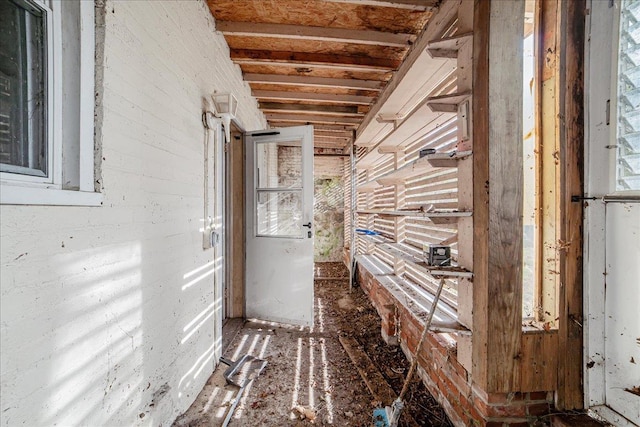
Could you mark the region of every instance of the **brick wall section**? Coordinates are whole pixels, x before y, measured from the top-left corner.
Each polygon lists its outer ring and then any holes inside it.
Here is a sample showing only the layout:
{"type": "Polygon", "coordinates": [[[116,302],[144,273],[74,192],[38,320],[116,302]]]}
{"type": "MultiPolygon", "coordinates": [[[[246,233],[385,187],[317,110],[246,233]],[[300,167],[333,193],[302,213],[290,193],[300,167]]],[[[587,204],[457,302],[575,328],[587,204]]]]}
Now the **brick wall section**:
{"type": "MultiPolygon", "coordinates": [[[[484,426],[488,427],[517,426],[529,426],[540,416],[549,414],[553,408],[553,392],[509,393],[487,393],[474,385],[470,375],[456,359],[456,350],[441,335],[430,333],[427,337],[420,352],[418,373],[428,390],[444,408],[455,426],[484,426]]],[[[373,274],[360,264],[358,270],[358,282],[368,296],[381,317],[381,334],[393,337],[399,329],[399,339],[402,350],[411,360],[416,352],[416,348],[422,332],[422,326],[415,315],[398,303],[392,295],[380,283],[373,274]]]]}

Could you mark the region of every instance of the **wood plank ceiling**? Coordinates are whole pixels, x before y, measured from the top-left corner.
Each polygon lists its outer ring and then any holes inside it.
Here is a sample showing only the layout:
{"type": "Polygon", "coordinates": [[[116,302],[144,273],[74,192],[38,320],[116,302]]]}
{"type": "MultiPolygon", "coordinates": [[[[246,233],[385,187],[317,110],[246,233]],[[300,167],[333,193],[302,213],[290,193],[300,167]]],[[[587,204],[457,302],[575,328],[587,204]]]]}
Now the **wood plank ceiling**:
{"type": "Polygon", "coordinates": [[[231,59],[240,67],[271,127],[283,127],[307,124],[314,124],[316,153],[340,153],[350,145],[355,131],[379,95],[400,65],[416,38],[428,21],[440,0],[208,0],[209,7],[216,21],[216,29],[222,32],[230,48],[231,59]]]}

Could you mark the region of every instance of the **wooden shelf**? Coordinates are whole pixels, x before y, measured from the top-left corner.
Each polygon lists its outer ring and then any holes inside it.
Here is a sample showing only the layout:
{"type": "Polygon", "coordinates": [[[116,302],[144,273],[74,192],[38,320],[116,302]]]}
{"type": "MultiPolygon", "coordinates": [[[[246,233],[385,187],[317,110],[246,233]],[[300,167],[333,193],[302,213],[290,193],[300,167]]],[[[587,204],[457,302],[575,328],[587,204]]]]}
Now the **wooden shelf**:
{"type": "Polygon", "coordinates": [[[372,192],[376,190],[377,188],[381,188],[382,186],[381,184],[376,181],[378,180],[371,180],[359,186],[356,186],[356,191],[359,192],[363,193],[372,192]]]}
{"type": "Polygon", "coordinates": [[[402,246],[396,243],[377,243],[376,245],[388,253],[404,261],[412,263],[418,269],[434,277],[461,278],[473,278],[473,273],[461,267],[455,266],[431,266],[426,264],[422,257],[417,257],[410,254],[403,250],[402,246]]]}
{"type": "MultiPolygon", "coordinates": [[[[411,312],[423,324],[434,297],[432,291],[394,274],[393,269],[372,255],[357,255],[355,260],[374,275],[377,281],[391,293],[398,303],[411,312]]],[[[435,333],[453,333],[470,335],[471,331],[463,325],[458,322],[456,305],[441,299],[436,309],[430,330],[435,333]]]]}
{"type": "Polygon", "coordinates": [[[357,161],[356,166],[359,169],[365,169],[372,166],[386,155],[393,153],[385,147],[406,147],[419,140],[433,130],[442,125],[454,116],[455,112],[446,112],[434,111],[428,104],[430,99],[439,99],[439,97],[426,99],[406,117],[398,123],[394,130],[386,136],[370,151],[357,161]]]}
{"type": "Polygon", "coordinates": [[[430,41],[427,46],[427,51],[431,56],[433,58],[457,58],[459,49],[464,45],[471,40],[473,36],[472,33],[467,33],[458,35],[438,40],[430,41]]]}
{"type": "Polygon", "coordinates": [[[429,107],[434,113],[457,113],[459,105],[471,96],[471,92],[465,92],[463,93],[451,94],[432,97],[427,98],[426,103],[429,107]]]}
{"type": "Polygon", "coordinates": [[[388,173],[377,178],[377,182],[382,185],[392,185],[397,183],[401,183],[408,179],[426,172],[428,167],[438,168],[453,167],[457,167],[457,161],[464,158],[468,157],[473,153],[470,151],[462,151],[464,152],[441,153],[437,153],[425,156],[407,164],[396,170],[388,173]]]}
{"type": "Polygon", "coordinates": [[[441,224],[457,222],[458,219],[462,217],[471,217],[473,212],[465,211],[432,211],[432,212],[417,210],[386,210],[378,209],[380,210],[373,209],[375,210],[367,210],[357,211],[356,214],[367,215],[376,215],[382,217],[399,217],[397,216],[413,218],[428,218],[435,224],[441,224]]]}

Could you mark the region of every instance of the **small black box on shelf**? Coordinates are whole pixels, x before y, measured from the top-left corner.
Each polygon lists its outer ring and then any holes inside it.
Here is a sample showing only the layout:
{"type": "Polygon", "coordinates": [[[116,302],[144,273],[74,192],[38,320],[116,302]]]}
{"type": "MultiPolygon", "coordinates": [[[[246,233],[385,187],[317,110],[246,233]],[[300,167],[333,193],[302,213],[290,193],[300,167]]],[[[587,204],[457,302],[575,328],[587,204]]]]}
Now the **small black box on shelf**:
{"type": "Polygon", "coordinates": [[[427,265],[432,266],[451,266],[451,250],[450,246],[440,245],[423,245],[423,251],[424,255],[427,265]]]}
{"type": "Polygon", "coordinates": [[[425,149],[421,149],[419,153],[419,157],[421,158],[431,154],[435,154],[436,150],[432,148],[427,148],[425,149]]]}

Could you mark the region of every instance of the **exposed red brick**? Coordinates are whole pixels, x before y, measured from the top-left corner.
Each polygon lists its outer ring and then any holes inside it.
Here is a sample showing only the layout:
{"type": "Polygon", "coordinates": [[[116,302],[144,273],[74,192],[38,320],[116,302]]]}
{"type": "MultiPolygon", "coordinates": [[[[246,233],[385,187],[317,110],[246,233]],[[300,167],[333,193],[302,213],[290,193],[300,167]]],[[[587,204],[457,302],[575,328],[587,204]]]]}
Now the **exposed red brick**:
{"type": "MultiPolygon", "coordinates": [[[[419,355],[418,373],[429,392],[441,403],[447,413],[455,424],[469,426],[483,426],[504,427],[529,426],[527,418],[550,413],[553,392],[509,393],[487,393],[476,385],[472,385],[472,377],[457,360],[457,352],[441,335],[431,333],[427,336],[419,355]]],[[[381,318],[381,330],[388,335],[394,335],[398,324],[400,345],[405,354],[415,354],[418,341],[423,330],[423,326],[414,315],[395,299],[376,279],[360,266],[361,287],[365,290],[381,318]]]]}
{"type": "Polygon", "coordinates": [[[550,404],[548,403],[535,403],[537,404],[532,404],[527,406],[527,414],[533,416],[547,415],[550,411],[550,404]]]}
{"type": "Polygon", "coordinates": [[[533,401],[538,400],[547,400],[547,392],[545,391],[542,391],[538,392],[531,392],[527,394],[529,394],[528,399],[533,401]]]}

